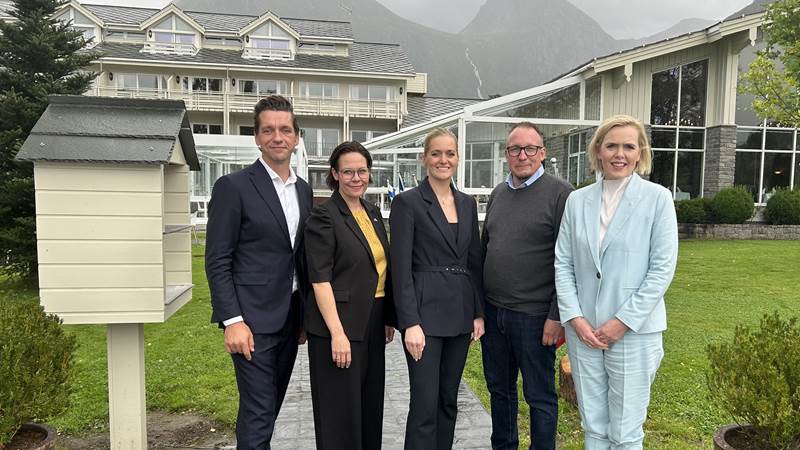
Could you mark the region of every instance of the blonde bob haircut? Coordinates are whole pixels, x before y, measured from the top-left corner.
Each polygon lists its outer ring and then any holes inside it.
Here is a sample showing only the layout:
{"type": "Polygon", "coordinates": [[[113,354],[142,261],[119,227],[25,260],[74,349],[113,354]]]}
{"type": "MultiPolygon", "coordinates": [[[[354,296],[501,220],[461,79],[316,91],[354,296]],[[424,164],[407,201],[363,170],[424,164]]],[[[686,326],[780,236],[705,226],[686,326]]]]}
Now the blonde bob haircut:
{"type": "Polygon", "coordinates": [[[596,131],[589,145],[587,155],[593,171],[602,173],[602,164],[598,158],[598,154],[603,141],[610,130],[616,127],[630,126],[637,130],[638,137],[638,145],[640,149],[640,158],[634,171],[642,176],[650,173],[652,165],[652,153],[647,134],[641,121],[631,116],[625,115],[617,115],[609,118],[602,122],[596,131]]]}
{"type": "Polygon", "coordinates": [[[456,145],[456,152],[458,145],[458,140],[456,135],[450,130],[445,128],[438,127],[431,130],[426,136],[424,142],[424,154],[428,153],[430,149],[430,145],[433,139],[443,136],[447,136],[453,139],[453,140],[456,145]]]}

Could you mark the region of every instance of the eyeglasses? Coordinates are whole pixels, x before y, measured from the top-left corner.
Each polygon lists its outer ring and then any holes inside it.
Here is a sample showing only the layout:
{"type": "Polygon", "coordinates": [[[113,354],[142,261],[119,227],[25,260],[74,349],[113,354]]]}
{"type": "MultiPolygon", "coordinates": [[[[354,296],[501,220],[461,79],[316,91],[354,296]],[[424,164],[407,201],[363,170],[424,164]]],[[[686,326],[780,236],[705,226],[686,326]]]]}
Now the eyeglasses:
{"type": "Polygon", "coordinates": [[[545,146],[531,145],[523,147],[517,146],[510,146],[506,147],[506,151],[510,156],[514,157],[518,157],[523,150],[528,157],[533,157],[537,155],[545,146]]]}
{"type": "Polygon", "coordinates": [[[351,180],[356,176],[362,179],[365,179],[369,177],[370,170],[367,168],[361,168],[356,170],[352,169],[345,169],[337,171],[343,179],[351,180]]]}

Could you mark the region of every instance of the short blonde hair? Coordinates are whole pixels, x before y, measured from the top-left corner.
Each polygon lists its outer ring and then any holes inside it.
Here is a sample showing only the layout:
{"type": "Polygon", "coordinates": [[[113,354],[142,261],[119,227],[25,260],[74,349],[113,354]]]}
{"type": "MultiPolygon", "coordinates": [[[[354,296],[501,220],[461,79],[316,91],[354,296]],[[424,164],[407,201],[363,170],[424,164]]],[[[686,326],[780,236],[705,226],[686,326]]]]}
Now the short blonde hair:
{"type": "Polygon", "coordinates": [[[638,174],[643,175],[650,173],[652,166],[652,153],[648,137],[642,122],[634,117],[626,115],[617,115],[609,118],[602,122],[596,131],[588,147],[587,155],[593,171],[602,173],[602,165],[598,158],[598,154],[603,141],[610,130],[616,127],[630,126],[637,130],[638,137],[638,143],[640,150],[640,158],[636,166],[635,170],[638,174]]]}
{"type": "Polygon", "coordinates": [[[433,139],[443,136],[447,136],[453,139],[453,140],[456,145],[456,151],[458,147],[458,141],[457,136],[453,132],[448,129],[440,127],[438,127],[431,130],[426,136],[424,142],[424,153],[422,154],[427,154],[430,149],[430,145],[433,139]]]}

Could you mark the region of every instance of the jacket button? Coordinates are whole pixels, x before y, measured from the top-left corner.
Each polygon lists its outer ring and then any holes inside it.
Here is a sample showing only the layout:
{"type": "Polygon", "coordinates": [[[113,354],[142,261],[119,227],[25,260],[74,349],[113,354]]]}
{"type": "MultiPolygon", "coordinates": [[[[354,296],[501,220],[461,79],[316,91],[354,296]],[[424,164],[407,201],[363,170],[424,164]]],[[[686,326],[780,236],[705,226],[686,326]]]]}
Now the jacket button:
{"type": "Polygon", "coordinates": [[[601,276],[600,272],[597,272],[596,275],[597,279],[600,279],[601,277],[601,276]]]}

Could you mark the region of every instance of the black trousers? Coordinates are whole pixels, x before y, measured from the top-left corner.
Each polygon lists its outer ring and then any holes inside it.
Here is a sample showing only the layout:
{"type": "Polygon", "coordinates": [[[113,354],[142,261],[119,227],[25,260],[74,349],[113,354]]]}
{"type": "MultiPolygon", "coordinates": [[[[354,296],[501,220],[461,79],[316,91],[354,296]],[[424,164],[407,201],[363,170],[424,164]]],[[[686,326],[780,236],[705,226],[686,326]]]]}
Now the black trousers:
{"type": "Polygon", "coordinates": [[[459,387],[469,347],[470,333],[452,337],[443,337],[425,336],[425,345],[421,359],[415,362],[407,350],[405,353],[409,372],[410,390],[410,405],[405,434],[405,450],[448,450],[452,449],[457,411],[457,400],[459,387]]]}
{"type": "Polygon", "coordinates": [[[239,395],[239,406],[236,425],[237,450],[269,450],[275,423],[290,380],[298,348],[298,331],[302,323],[302,307],[299,296],[296,292],[292,297],[290,310],[283,328],[278,333],[264,334],[254,334],[255,352],[251,354],[251,360],[247,361],[242,354],[232,354],[239,395]]]}
{"type": "Polygon", "coordinates": [[[331,338],[308,334],[309,363],[316,443],[317,450],[376,450],[381,448],[383,418],[385,363],[385,341],[382,299],[377,299],[371,310],[364,341],[350,341],[352,360],[350,368],[338,368],[332,360],[331,338]]]}

